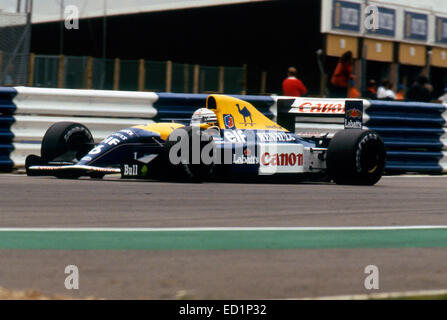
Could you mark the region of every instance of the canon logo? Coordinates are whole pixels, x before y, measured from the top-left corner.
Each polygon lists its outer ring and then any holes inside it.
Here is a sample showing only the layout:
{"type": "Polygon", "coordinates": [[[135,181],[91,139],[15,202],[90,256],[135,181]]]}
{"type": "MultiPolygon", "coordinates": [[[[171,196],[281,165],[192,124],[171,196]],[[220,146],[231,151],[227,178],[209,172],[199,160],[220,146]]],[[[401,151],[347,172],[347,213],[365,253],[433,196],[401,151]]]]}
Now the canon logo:
{"type": "Polygon", "coordinates": [[[261,157],[261,161],[262,165],[267,166],[302,166],[303,164],[303,154],[301,153],[281,153],[271,154],[268,152],[264,152],[261,157]]]}
{"type": "Polygon", "coordinates": [[[310,102],[305,102],[298,106],[298,108],[299,112],[324,113],[344,113],[344,106],[341,104],[336,104],[324,103],[326,104],[318,103],[314,104],[310,102]]]}

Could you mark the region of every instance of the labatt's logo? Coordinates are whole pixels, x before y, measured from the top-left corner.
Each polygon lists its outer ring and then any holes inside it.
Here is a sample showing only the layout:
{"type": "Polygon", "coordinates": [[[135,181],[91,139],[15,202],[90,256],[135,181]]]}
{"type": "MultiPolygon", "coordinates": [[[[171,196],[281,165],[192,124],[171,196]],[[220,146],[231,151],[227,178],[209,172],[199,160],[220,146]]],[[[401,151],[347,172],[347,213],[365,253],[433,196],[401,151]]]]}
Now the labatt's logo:
{"type": "Polygon", "coordinates": [[[258,158],[254,155],[253,156],[251,150],[247,148],[247,149],[244,150],[243,155],[233,154],[233,164],[258,164],[259,162],[258,158]]]}
{"type": "Polygon", "coordinates": [[[317,101],[313,102],[308,100],[309,101],[298,99],[293,103],[293,107],[295,107],[294,111],[300,113],[328,113],[343,114],[345,110],[345,107],[343,102],[334,101],[330,102],[324,101],[317,101]]]}

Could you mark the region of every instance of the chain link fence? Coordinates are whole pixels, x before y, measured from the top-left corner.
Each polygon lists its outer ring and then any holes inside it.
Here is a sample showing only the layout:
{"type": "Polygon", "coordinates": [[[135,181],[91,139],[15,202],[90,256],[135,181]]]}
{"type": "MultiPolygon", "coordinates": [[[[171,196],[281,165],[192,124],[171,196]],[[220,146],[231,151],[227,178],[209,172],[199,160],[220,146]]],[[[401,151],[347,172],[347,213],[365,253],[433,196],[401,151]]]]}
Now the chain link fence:
{"type": "Polygon", "coordinates": [[[33,82],[34,86],[39,87],[43,87],[54,88],[58,87],[59,56],[49,56],[43,55],[41,56],[34,56],[34,69],[33,82]]]}
{"type": "Polygon", "coordinates": [[[113,90],[114,70],[114,60],[110,59],[92,58],[92,89],[113,90]]]}
{"type": "Polygon", "coordinates": [[[239,94],[244,91],[244,72],[242,67],[205,66],[176,63],[168,61],[127,60],[72,56],[46,55],[37,55],[31,54],[29,76],[29,86],[56,88],[91,89],[137,91],[192,93],[218,93],[239,94]]]}
{"type": "Polygon", "coordinates": [[[30,22],[26,13],[15,13],[1,12],[0,10],[0,85],[6,86],[21,85],[26,85],[28,78],[28,68],[30,45],[30,41],[31,31],[30,22]]]}
{"type": "Polygon", "coordinates": [[[139,86],[139,60],[121,60],[119,66],[120,64],[119,83],[119,89],[126,91],[137,91],[139,86]]]}
{"type": "Polygon", "coordinates": [[[186,64],[181,64],[173,63],[172,70],[172,91],[175,92],[186,93],[190,93],[194,90],[193,86],[194,82],[194,69],[192,65],[186,64]]]}
{"type": "Polygon", "coordinates": [[[204,66],[200,68],[199,87],[200,92],[210,93],[214,93],[219,92],[219,67],[208,66],[204,66]]]}
{"type": "Polygon", "coordinates": [[[147,61],[145,63],[145,90],[150,91],[160,92],[166,90],[166,76],[167,62],[147,61]]]}
{"type": "Polygon", "coordinates": [[[88,57],[69,56],[65,56],[64,60],[63,87],[67,88],[80,89],[87,87],[87,63],[88,57]]]}
{"type": "Polygon", "coordinates": [[[242,88],[244,88],[244,72],[243,68],[235,67],[227,67],[225,68],[224,77],[224,89],[225,93],[230,94],[237,94],[241,93],[242,88]]]}

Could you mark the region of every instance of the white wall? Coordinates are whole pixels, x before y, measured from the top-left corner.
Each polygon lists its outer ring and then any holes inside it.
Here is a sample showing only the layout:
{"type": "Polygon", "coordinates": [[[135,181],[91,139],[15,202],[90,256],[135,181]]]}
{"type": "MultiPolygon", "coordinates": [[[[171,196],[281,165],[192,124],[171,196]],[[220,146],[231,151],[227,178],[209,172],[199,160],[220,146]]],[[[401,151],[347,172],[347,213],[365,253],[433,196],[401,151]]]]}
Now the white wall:
{"type": "MultiPolygon", "coordinates": [[[[80,17],[83,18],[103,16],[105,14],[108,16],[115,15],[167,10],[198,7],[230,4],[250,2],[266,1],[264,0],[34,0],[32,21],[35,23],[54,21],[60,20],[61,16],[61,8],[62,2],[65,6],[74,5],[79,9],[80,17]]],[[[0,9],[4,8],[10,10],[15,7],[16,0],[0,0],[5,3],[0,5],[0,9]]]]}

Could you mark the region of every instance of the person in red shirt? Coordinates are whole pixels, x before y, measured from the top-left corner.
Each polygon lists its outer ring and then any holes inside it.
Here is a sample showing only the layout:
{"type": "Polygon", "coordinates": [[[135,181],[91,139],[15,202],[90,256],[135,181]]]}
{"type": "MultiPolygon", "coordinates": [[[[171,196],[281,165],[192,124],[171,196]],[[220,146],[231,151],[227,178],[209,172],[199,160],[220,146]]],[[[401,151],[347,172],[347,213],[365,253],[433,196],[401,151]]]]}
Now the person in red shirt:
{"type": "Polygon", "coordinates": [[[282,87],[283,95],[286,96],[293,96],[300,97],[306,94],[307,94],[307,89],[306,87],[301,80],[296,77],[296,68],[292,67],[291,66],[288,70],[287,76],[288,76],[282,83],[282,87]]]}
{"type": "Polygon", "coordinates": [[[353,79],[353,74],[352,76],[353,68],[353,55],[351,51],[347,51],[341,56],[332,76],[330,82],[332,86],[331,91],[331,97],[336,98],[345,98],[348,94],[348,87],[349,81],[353,79]]]}

